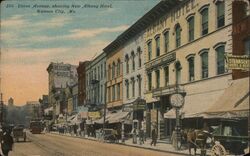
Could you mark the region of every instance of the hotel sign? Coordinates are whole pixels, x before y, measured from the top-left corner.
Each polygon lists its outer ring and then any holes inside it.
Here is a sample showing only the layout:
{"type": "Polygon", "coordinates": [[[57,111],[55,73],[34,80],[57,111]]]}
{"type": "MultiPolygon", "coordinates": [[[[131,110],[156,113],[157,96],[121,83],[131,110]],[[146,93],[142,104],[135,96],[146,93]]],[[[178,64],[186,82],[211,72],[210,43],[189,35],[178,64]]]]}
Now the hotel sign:
{"type": "Polygon", "coordinates": [[[148,71],[149,70],[153,68],[158,67],[164,64],[170,64],[168,63],[172,62],[176,60],[176,54],[175,52],[164,56],[161,58],[157,59],[152,62],[146,64],[145,67],[148,71]]]}
{"type": "Polygon", "coordinates": [[[242,70],[249,71],[250,65],[250,57],[246,55],[241,55],[243,56],[237,55],[226,55],[226,63],[227,69],[237,69],[242,70]]]}

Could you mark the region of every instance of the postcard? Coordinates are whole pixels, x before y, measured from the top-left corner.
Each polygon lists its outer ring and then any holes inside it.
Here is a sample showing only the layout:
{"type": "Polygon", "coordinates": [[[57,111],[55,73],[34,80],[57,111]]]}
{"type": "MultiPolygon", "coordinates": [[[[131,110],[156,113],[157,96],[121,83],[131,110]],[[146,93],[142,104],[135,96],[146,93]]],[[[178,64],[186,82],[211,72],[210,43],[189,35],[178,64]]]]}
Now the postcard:
{"type": "Polygon", "coordinates": [[[250,4],[249,0],[128,0],[5,0],[1,2],[0,19],[0,122],[0,156],[106,156],[145,156],[210,155],[214,156],[241,155],[249,153],[250,119],[249,115],[250,23],[250,4]]]}

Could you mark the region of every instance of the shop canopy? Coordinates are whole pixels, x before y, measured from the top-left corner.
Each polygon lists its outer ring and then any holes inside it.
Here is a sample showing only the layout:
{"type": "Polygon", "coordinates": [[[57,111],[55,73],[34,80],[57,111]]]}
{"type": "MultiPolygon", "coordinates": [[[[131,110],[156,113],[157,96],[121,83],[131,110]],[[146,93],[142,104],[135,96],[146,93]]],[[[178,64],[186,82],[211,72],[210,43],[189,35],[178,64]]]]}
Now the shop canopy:
{"type": "Polygon", "coordinates": [[[248,117],[249,115],[249,77],[241,79],[235,80],[234,80],[230,86],[226,89],[222,96],[218,99],[216,103],[203,113],[200,114],[205,118],[237,118],[248,117]]]}
{"type": "Polygon", "coordinates": [[[48,107],[50,108],[46,108],[44,111],[44,113],[47,115],[51,113],[49,112],[53,112],[53,107],[48,107]]]}
{"type": "MultiPolygon", "coordinates": [[[[180,114],[182,118],[191,118],[202,117],[201,114],[203,112],[212,106],[223,93],[224,91],[224,89],[220,90],[216,90],[214,91],[201,93],[187,94],[187,96],[185,96],[185,101],[184,105],[180,110],[180,114]]],[[[164,118],[176,118],[176,116],[175,109],[173,108],[164,114],[164,118]]]]}
{"type": "MultiPolygon", "coordinates": [[[[129,124],[130,122],[129,117],[130,119],[130,112],[126,112],[119,110],[120,111],[111,112],[106,115],[106,117],[105,121],[109,123],[119,123],[124,121],[125,123],[129,124]]],[[[103,124],[104,118],[102,117],[101,119],[93,121],[95,122],[93,123],[102,124],[103,124]]]]}

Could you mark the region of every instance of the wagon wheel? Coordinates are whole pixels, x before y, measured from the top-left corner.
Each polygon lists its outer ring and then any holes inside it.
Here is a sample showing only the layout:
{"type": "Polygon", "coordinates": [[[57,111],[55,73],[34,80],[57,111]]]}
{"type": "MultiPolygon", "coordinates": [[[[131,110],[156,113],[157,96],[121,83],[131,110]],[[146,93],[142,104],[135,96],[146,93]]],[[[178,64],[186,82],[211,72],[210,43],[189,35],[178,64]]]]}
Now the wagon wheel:
{"type": "Polygon", "coordinates": [[[219,143],[217,143],[212,147],[211,151],[211,155],[214,156],[226,156],[226,151],[224,147],[222,147],[224,146],[219,143]]]}

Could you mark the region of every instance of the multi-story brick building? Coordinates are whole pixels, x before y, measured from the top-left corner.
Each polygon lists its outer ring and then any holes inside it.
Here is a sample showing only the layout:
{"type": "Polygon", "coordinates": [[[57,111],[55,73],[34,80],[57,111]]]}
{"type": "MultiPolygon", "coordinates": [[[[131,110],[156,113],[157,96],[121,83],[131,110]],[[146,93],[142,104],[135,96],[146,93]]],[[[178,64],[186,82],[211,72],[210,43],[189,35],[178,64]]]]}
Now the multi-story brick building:
{"type": "Polygon", "coordinates": [[[63,102],[62,98],[64,98],[61,94],[65,88],[69,85],[75,84],[77,81],[77,75],[76,66],[69,64],[59,63],[55,63],[51,62],[47,69],[49,76],[49,95],[48,93],[49,106],[53,106],[54,119],[55,119],[55,115],[60,115],[58,114],[63,113],[63,110],[67,108],[67,103],[63,102]]]}
{"type": "Polygon", "coordinates": [[[79,66],[77,67],[78,79],[78,106],[83,106],[86,102],[86,78],[87,80],[86,73],[86,66],[91,62],[87,61],[83,61],[85,62],[79,62],[79,66]]]}

